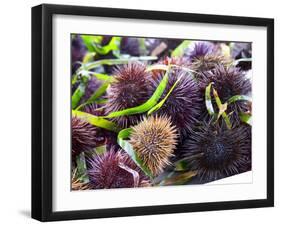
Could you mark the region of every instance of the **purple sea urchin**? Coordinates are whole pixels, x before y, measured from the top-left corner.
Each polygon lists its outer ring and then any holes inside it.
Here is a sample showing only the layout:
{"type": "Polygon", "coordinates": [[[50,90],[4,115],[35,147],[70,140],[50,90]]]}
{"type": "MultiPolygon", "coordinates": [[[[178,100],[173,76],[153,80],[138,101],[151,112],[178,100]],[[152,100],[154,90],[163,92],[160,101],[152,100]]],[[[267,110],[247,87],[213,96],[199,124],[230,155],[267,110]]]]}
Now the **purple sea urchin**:
{"type": "Polygon", "coordinates": [[[137,125],[132,127],[133,131],[130,137],[130,142],[136,152],[138,156],[143,162],[143,163],[152,173],[155,176],[161,173],[165,167],[170,164],[170,159],[173,155],[174,150],[177,143],[177,137],[176,128],[172,124],[169,118],[165,116],[152,116],[148,118],[144,118],[142,122],[137,125]]]}
{"type": "Polygon", "coordinates": [[[209,122],[202,125],[196,133],[191,133],[189,139],[185,142],[181,148],[187,160],[187,163],[191,170],[197,171],[197,175],[200,179],[201,182],[207,182],[247,171],[251,168],[251,130],[249,126],[242,126],[234,128],[230,130],[223,125],[213,124],[209,122]]]}
{"type": "Polygon", "coordinates": [[[98,155],[88,160],[88,167],[89,165],[88,173],[90,182],[90,186],[95,189],[123,188],[140,187],[149,186],[149,181],[147,177],[137,166],[128,155],[124,152],[120,150],[116,152],[112,149],[111,149],[103,154],[98,155]]]}
{"type": "Polygon", "coordinates": [[[72,37],[71,44],[71,52],[72,70],[72,74],[79,66],[80,65],[76,63],[79,61],[82,61],[83,59],[83,58],[87,52],[87,49],[83,42],[82,37],[81,39],[80,35],[76,35],[72,37]]]}
{"type": "Polygon", "coordinates": [[[203,42],[198,42],[194,43],[194,45],[190,48],[188,50],[187,54],[186,54],[189,61],[192,62],[197,59],[203,58],[205,56],[209,54],[213,54],[213,53],[215,50],[214,44],[210,42],[202,41],[203,42]]]}
{"type": "MultiPolygon", "coordinates": [[[[229,67],[227,68],[221,65],[217,65],[214,69],[202,73],[202,78],[199,84],[201,90],[201,94],[204,95],[206,87],[213,81],[213,86],[216,90],[222,102],[223,103],[227,102],[232,96],[237,95],[249,95],[251,91],[251,84],[250,80],[246,78],[244,73],[239,69],[235,67],[229,67]]],[[[237,101],[227,106],[227,113],[231,113],[230,117],[233,123],[240,123],[239,114],[241,111],[245,112],[249,110],[249,104],[245,101],[237,101]]],[[[216,106],[215,102],[213,106],[216,106]]]]}
{"type": "MultiPolygon", "coordinates": [[[[181,138],[185,136],[187,132],[191,131],[193,126],[201,112],[202,103],[202,99],[198,85],[194,80],[192,76],[188,72],[179,69],[175,69],[170,72],[167,86],[162,96],[164,98],[177,80],[180,79],[180,80],[165,102],[162,106],[156,113],[160,115],[165,114],[171,117],[172,123],[176,126],[180,133],[181,138]]],[[[164,74],[162,73],[158,73],[158,77],[156,77],[153,84],[156,89],[164,74]]]]}
{"type": "Polygon", "coordinates": [[[76,117],[72,117],[71,123],[72,125],[72,154],[75,156],[80,153],[84,151],[89,151],[103,143],[106,139],[100,133],[99,128],[96,127],[86,122],[81,119],[76,117]]]}
{"type": "Polygon", "coordinates": [[[90,103],[92,104],[88,104],[83,107],[83,111],[90,114],[97,116],[103,116],[104,114],[104,108],[99,108],[99,105],[95,103],[90,103]]]}
{"type": "Polygon", "coordinates": [[[229,59],[222,55],[216,54],[209,54],[196,58],[193,59],[192,63],[189,64],[190,69],[194,71],[194,76],[198,81],[199,83],[201,80],[203,75],[202,73],[206,72],[215,68],[219,66],[227,67],[231,61],[229,59]]]}
{"type": "Polygon", "coordinates": [[[121,47],[120,49],[122,54],[128,54],[132,56],[138,56],[140,55],[139,40],[138,38],[123,37],[121,41],[121,47]]]}
{"type": "MultiPolygon", "coordinates": [[[[151,84],[151,76],[146,70],[146,65],[138,62],[133,62],[126,65],[121,66],[116,69],[114,74],[116,80],[113,82],[108,90],[108,100],[105,106],[105,113],[108,114],[115,111],[118,111],[137,106],[142,104],[149,99],[152,93],[151,84]]],[[[123,116],[112,119],[117,122],[120,127],[125,128],[131,125],[135,125],[140,119],[140,115],[134,115],[130,116],[123,116]]]]}

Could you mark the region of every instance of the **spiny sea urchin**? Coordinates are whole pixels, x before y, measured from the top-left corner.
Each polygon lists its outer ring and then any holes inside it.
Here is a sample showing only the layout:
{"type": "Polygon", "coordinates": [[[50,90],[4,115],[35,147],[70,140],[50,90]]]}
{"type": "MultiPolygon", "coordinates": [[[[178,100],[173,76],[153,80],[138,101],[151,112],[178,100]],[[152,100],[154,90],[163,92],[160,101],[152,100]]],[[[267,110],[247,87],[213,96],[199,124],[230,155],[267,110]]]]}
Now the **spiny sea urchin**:
{"type": "Polygon", "coordinates": [[[103,116],[104,114],[104,108],[100,107],[99,105],[95,103],[90,103],[92,104],[88,104],[84,106],[83,105],[82,111],[96,116],[103,116]]]}
{"type": "Polygon", "coordinates": [[[72,152],[73,156],[75,156],[80,153],[84,151],[89,151],[103,143],[104,143],[105,139],[100,132],[99,128],[96,127],[81,119],[77,117],[72,117],[71,123],[72,127],[72,152]]]}
{"type": "Polygon", "coordinates": [[[123,188],[140,187],[149,186],[150,183],[148,178],[141,170],[124,151],[120,150],[116,151],[111,149],[102,154],[87,160],[87,165],[89,166],[88,173],[90,182],[90,186],[95,189],[123,188]]]}
{"type": "MultiPolygon", "coordinates": [[[[132,63],[118,67],[115,71],[114,76],[116,80],[113,82],[108,90],[108,100],[105,106],[105,113],[108,114],[115,111],[118,111],[137,106],[142,104],[149,99],[152,93],[151,84],[151,77],[150,73],[146,72],[146,65],[142,63],[138,62],[130,62],[132,63]]],[[[140,115],[134,115],[130,116],[124,116],[118,117],[113,119],[120,127],[125,128],[131,125],[135,125],[140,119],[140,115]]]]}
{"type": "Polygon", "coordinates": [[[72,36],[71,45],[71,54],[72,70],[72,74],[76,71],[79,66],[78,61],[82,61],[83,59],[83,58],[87,52],[87,49],[83,42],[82,37],[81,39],[80,35],[74,35],[72,36]]]}
{"type": "Polygon", "coordinates": [[[121,41],[121,47],[120,49],[122,54],[128,54],[132,56],[138,56],[140,55],[139,40],[138,38],[128,37],[123,37],[121,41]]]}
{"type": "Polygon", "coordinates": [[[142,122],[137,125],[132,127],[133,131],[130,137],[130,142],[132,146],[136,152],[138,156],[143,162],[143,163],[151,172],[155,176],[161,173],[165,167],[170,164],[170,159],[173,155],[174,150],[177,143],[177,135],[175,126],[173,126],[169,118],[165,116],[152,116],[148,118],[144,118],[142,122]]]}
{"type": "MultiPolygon", "coordinates": [[[[193,126],[201,112],[202,103],[202,99],[198,85],[191,75],[187,72],[183,70],[177,69],[172,69],[169,75],[168,83],[162,96],[163,99],[177,80],[180,79],[178,83],[165,102],[162,106],[156,113],[160,115],[166,114],[171,118],[172,122],[177,128],[180,132],[180,138],[183,138],[187,133],[187,132],[191,131],[193,126]]],[[[155,79],[153,83],[154,89],[158,86],[163,77],[164,73],[158,73],[158,75],[155,79]]]]}
{"type": "MultiPolygon", "coordinates": [[[[205,96],[205,88],[213,81],[213,86],[216,90],[222,102],[223,103],[227,102],[232,96],[239,95],[249,95],[251,92],[251,84],[250,80],[246,78],[244,72],[238,68],[234,67],[225,67],[221,65],[217,65],[214,69],[201,73],[203,74],[201,82],[199,84],[201,90],[201,94],[205,96]]],[[[227,106],[227,113],[231,113],[230,118],[232,122],[238,124],[240,123],[239,114],[241,111],[245,112],[249,110],[249,104],[245,101],[237,101],[227,106]]],[[[216,106],[216,102],[212,105],[216,106]]],[[[207,111],[205,109],[205,114],[207,111]]]]}
{"type": "Polygon", "coordinates": [[[196,133],[191,133],[190,137],[186,141],[181,148],[184,154],[188,164],[191,170],[197,171],[197,175],[202,183],[208,182],[250,170],[251,166],[251,127],[247,126],[241,126],[228,130],[224,124],[219,125],[218,123],[214,124],[210,122],[205,122],[198,130],[196,133]]]}
{"type": "Polygon", "coordinates": [[[189,61],[192,62],[197,59],[204,57],[206,55],[211,54],[215,51],[216,51],[213,43],[205,41],[200,41],[202,42],[195,42],[192,47],[188,48],[188,50],[186,54],[189,61]]]}
{"type": "Polygon", "coordinates": [[[230,63],[231,61],[223,55],[217,54],[206,54],[208,55],[201,56],[193,59],[192,63],[189,64],[190,69],[194,71],[194,77],[200,82],[203,76],[202,72],[203,73],[207,71],[211,70],[217,67],[218,66],[222,66],[227,67],[230,63]]]}

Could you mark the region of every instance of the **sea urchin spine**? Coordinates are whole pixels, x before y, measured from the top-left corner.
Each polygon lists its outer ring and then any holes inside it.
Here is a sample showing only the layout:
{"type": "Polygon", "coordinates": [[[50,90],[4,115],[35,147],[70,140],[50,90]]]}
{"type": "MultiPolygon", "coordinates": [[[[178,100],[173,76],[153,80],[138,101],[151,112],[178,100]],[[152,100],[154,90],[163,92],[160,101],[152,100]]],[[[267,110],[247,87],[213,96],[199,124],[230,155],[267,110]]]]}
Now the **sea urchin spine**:
{"type": "MultiPolygon", "coordinates": [[[[112,112],[134,107],[142,104],[149,99],[152,93],[151,84],[151,76],[146,70],[145,64],[137,62],[132,62],[128,64],[121,66],[116,69],[114,73],[115,77],[115,82],[112,83],[108,91],[108,100],[105,106],[105,113],[108,114],[112,112]]],[[[135,125],[140,119],[140,115],[134,115],[130,116],[123,116],[112,119],[117,122],[120,127],[125,128],[131,125],[135,125]]]]}
{"type": "Polygon", "coordinates": [[[165,116],[153,116],[144,119],[137,125],[133,127],[133,131],[130,137],[130,142],[132,146],[136,152],[138,156],[143,162],[143,163],[151,172],[154,176],[158,175],[162,172],[164,168],[170,164],[169,158],[173,156],[173,153],[177,143],[177,135],[175,127],[172,124],[169,118],[165,116]]]}
{"type": "Polygon", "coordinates": [[[75,156],[80,153],[84,151],[89,151],[103,143],[106,139],[100,133],[99,128],[96,127],[81,119],[77,117],[72,117],[71,123],[72,127],[72,154],[75,156]]]}
{"type": "MultiPolygon", "coordinates": [[[[222,103],[226,103],[230,98],[236,95],[250,95],[251,91],[251,82],[239,68],[233,67],[225,67],[220,65],[209,71],[204,72],[202,79],[200,83],[201,95],[205,95],[205,90],[207,86],[211,83],[213,83],[212,87],[213,86],[217,92],[222,102],[222,103]]],[[[230,116],[231,122],[236,125],[239,125],[240,121],[239,114],[241,111],[246,113],[249,109],[248,101],[237,101],[232,103],[227,106],[227,114],[231,113],[230,116]]],[[[207,111],[205,107],[205,115],[207,111]]],[[[213,106],[216,106],[215,102],[213,106]]]]}
{"type": "Polygon", "coordinates": [[[248,126],[242,126],[234,128],[230,130],[222,123],[220,126],[218,123],[214,124],[210,122],[205,122],[196,133],[192,133],[189,138],[183,145],[181,149],[184,153],[187,164],[191,170],[197,171],[197,175],[200,179],[200,181],[205,183],[211,181],[219,179],[236,174],[248,171],[251,167],[251,128],[248,126]]]}
{"type": "MultiPolygon", "coordinates": [[[[176,86],[160,109],[156,113],[160,115],[165,114],[170,117],[172,122],[177,128],[180,132],[180,140],[185,137],[188,132],[192,131],[193,127],[201,113],[202,103],[203,98],[201,97],[200,92],[198,85],[191,75],[187,72],[183,70],[179,69],[174,69],[170,72],[167,86],[162,96],[164,98],[167,94],[176,81],[179,80],[178,84],[176,86]]],[[[157,79],[155,79],[153,85],[157,87],[163,77],[163,73],[159,73],[157,79]]]]}
{"type": "Polygon", "coordinates": [[[91,188],[98,189],[120,188],[124,188],[139,187],[149,186],[150,183],[147,177],[141,170],[132,160],[127,153],[121,150],[115,151],[113,148],[100,155],[99,155],[87,160],[89,168],[88,172],[90,183],[91,188]]]}

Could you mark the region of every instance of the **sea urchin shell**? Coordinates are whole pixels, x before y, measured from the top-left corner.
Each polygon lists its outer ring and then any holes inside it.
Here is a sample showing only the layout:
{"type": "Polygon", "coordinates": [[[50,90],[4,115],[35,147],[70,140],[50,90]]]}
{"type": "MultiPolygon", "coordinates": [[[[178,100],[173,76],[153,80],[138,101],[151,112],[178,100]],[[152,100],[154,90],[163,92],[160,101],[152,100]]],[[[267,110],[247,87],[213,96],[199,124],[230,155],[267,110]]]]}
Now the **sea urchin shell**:
{"type": "MultiPolygon", "coordinates": [[[[249,95],[251,91],[251,82],[239,68],[233,67],[229,67],[227,68],[221,65],[220,66],[216,66],[213,70],[207,71],[203,73],[202,81],[200,83],[201,94],[204,95],[206,87],[213,81],[213,86],[216,90],[222,102],[223,103],[227,102],[232,96],[239,95],[249,95]]],[[[233,103],[232,103],[227,106],[227,113],[231,113],[230,118],[233,123],[240,123],[239,114],[241,111],[245,112],[249,110],[248,103],[244,101],[238,101],[233,103]]]]}
{"type": "Polygon", "coordinates": [[[89,165],[88,173],[90,182],[90,186],[95,189],[123,188],[138,187],[149,186],[149,181],[147,177],[137,166],[127,154],[121,150],[118,150],[116,153],[112,148],[103,154],[99,155],[87,160],[89,165]]]}
{"type": "Polygon", "coordinates": [[[85,151],[89,151],[96,147],[105,141],[105,139],[100,133],[98,128],[81,119],[77,117],[72,117],[71,123],[72,125],[72,154],[75,155],[79,154],[81,152],[85,151]]]}
{"type": "MultiPolygon", "coordinates": [[[[192,76],[187,72],[183,70],[179,69],[175,69],[170,72],[167,86],[162,96],[164,98],[177,80],[180,79],[180,80],[165,102],[162,106],[156,113],[160,115],[165,114],[170,117],[172,122],[180,131],[179,135],[183,138],[187,133],[187,132],[191,131],[193,126],[197,119],[200,114],[201,110],[202,99],[198,85],[194,80],[192,76]]],[[[157,87],[163,77],[163,73],[159,73],[158,78],[154,81],[153,86],[157,87]]]]}
{"type": "MultiPolygon", "coordinates": [[[[108,91],[108,101],[105,106],[105,113],[108,114],[115,111],[118,111],[137,106],[142,104],[150,98],[151,94],[151,75],[146,71],[146,67],[144,64],[137,62],[133,62],[126,65],[121,66],[116,69],[114,74],[116,81],[112,83],[108,91]]],[[[139,115],[134,115],[130,116],[123,116],[112,119],[117,122],[120,127],[125,128],[131,125],[135,124],[139,121],[140,117],[139,115]]]]}
{"type": "Polygon", "coordinates": [[[200,82],[202,77],[202,73],[206,72],[215,68],[218,66],[220,66],[227,67],[230,62],[231,61],[224,56],[216,53],[212,54],[209,54],[195,58],[193,60],[191,64],[190,65],[190,70],[191,68],[194,72],[194,75],[196,79],[200,82]]]}
{"type": "Polygon", "coordinates": [[[181,148],[191,170],[197,171],[198,176],[202,182],[207,182],[244,172],[249,170],[251,162],[251,130],[249,126],[242,126],[231,129],[232,130],[227,129],[225,125],[219,125],[218,123],[214,125],[211,122],[207,123],[205,122],[196,133],[192,133],[187,141],[183,145],[181,148]]]}
{"type": "Polygon", "coordinates": [[[143,162],[144,165],[151,171],[154,176],[160,174],[166,166],[170,164],[169,158],[173,156],[174,149],[177,143],[177,135],[175,127],[171,123],[170,119],[165,116],[153,116],[144,119],[137,125],[133,127],[133,131],[130,137],[130,142],[136,152],[138,156],[143,162]]]}
{"type": "Polygon", "coordinates": [[[205,55],[213,53],[215,51],[214,44],[213,44],[210,42],[203,41],[201,42],[196,42],[192,47],[192,48],[187,49],[189,50],[187,54],[188,59],[192,62],[192,61],[197,59],[201,57],[204,57],[205,55]]]}

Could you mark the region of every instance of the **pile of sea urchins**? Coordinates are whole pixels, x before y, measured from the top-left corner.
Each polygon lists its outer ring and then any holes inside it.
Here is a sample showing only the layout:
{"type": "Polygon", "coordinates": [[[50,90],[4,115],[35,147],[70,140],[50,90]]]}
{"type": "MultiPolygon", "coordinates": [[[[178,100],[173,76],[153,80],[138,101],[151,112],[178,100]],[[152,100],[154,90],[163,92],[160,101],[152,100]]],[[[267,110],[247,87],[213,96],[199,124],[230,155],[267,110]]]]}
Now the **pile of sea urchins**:
{"type": "MultiPolygon", "coordinates": [[[[150,172],[150,176],[139,166],[129,154],[118,145],[116,133],[95,126],[77,116],[72,116],[72,156],[74,160],[80,153],[85,152],[89,182],[87,189],[118,188],[157,186],[162,183],[155,183],[155,177],[165,181],[165,172],[175,172],[178,163],[184,160],[185,166],[183,172],[193,171],[194,175],[190,182],[195,183],[205,183],[251,170],[251,126],[240,119],[241,113],[251,113],[251,103],[247,100],[239,100],[228,103],[230,98],[236,96],[251,96],[251,81],[246,75],[249,68],[241,67],[235,63],[235,56],[225,55],[213,42],[196,42],[182,57],[165,57],[152,64],[145,64],[139,61],[133,61],[123,65],[117,65],[113,73],[114,79],[106,91],[104,103],[86,105],[81,111],[97,116],[106,116],[113,112],[135,107],[146,103],[152,96],[167,72],[162,66],[169,68],[167,85],[158,102],[165,100],[160,108],[148,115],[147,112],[109,118],[121,129],[131,128],[132,131],[128,140],[137,157],[146,169],[150,172]],[[206,89],[209,85],[211,91],[209,93],[214,114],[209,113],[206,103],[206,89]],[[95,149],[101,146],[105,147],[105,152],[99,153],[95,149]],[[224,109],[218,105],[215,91],[224,109]],[[224,114],[229,119],[230,127],[225,120],[224,114]],[[148,70],[149,67],[155,65],[154,69],[148,70]]],[[[91,94],[98,88],[93,88],[91,94]]]]}

